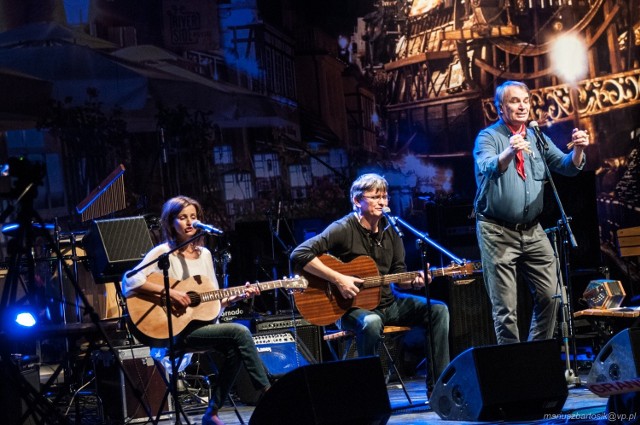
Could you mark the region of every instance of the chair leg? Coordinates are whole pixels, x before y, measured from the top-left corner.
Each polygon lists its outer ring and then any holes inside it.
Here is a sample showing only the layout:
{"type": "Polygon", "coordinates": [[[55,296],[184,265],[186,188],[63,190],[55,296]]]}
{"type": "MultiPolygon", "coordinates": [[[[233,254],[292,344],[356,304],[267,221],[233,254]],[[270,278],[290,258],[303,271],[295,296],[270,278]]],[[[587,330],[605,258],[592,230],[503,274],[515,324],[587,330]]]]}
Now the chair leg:
{"type": "Polygon", "coordinates": [[[392,371],[395,373],[399,380],[404,393],[409,403],[409,404],[413,404],[412,400],[409,394],[405,384],[398,370],[395,362],[386,344],[383,339],[382,345],[385,352],[389,361],[390,366],[388,370],[387,375],[385,379],[387,384],[388,384],[392,371]]]}
{"type": "MultiPolygon", "coordinates": [[[[229,394],[227,398],[228,398],[234,410],[236,416],[242,425],[246,425],[235,402],[231,394],[229,394]]],[[[211,380],[210,378],[207,380],[208,384],[208,389],[209,401],[212,397],[212,389],[211,380]]],[[[211,352],[207,352],[207,357],[211,365],[215,365],[215,362],[211,354],[211,352]]]]}
{"type": "Polygon", "coordinates": [[[230,394],[228,398],[232,405],[234,409],[236,416],[242,425],[245,425],[245,423],[236,404],[231,395],[230,394]]]}

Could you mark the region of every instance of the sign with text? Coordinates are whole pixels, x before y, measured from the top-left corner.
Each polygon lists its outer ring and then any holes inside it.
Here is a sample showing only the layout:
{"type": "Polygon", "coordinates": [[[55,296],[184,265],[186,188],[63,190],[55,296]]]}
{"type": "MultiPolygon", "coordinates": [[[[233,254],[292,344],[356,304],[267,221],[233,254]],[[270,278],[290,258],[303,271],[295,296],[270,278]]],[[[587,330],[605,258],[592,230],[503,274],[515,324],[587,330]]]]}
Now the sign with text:
{"type": "Polygon", "coordinates": [[[217,15],[216,3],[209,0],[191,0],[187,2],[176,0],[163,0],[163,9],[164,42],[166,48],[176,51],[183,50],[216,50],[219,46],[219,26],[217,15]]]}

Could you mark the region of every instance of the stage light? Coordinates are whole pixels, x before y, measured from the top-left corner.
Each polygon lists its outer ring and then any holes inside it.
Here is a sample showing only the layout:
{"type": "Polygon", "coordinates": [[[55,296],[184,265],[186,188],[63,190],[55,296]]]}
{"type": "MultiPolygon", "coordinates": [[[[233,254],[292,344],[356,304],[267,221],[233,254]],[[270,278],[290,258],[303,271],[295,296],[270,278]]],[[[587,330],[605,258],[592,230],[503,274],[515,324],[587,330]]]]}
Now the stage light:
{"type": "Polygon", "coordinates": [[[5,309],[2,314],[2,319],[1,326],[2,330],[17,336],[23,336],[30,333],[30,329],[34,328],[38,323],[37,316],[34,311],[33,308],[27,305],[13,305],[5,309]]]}
{"type": "Polygon", "coordinates": [[[35,326],[37,322],[35,317],[32,313],[28,312],[20,312],[16,314],[15,318],[15,322],[20,325],[24,327],[30,327],[35,326]]]}
{"type": "Polygon", "coordinates": [[[550,54],[551,64],[555,74],[564,82],[568,84],[574,84],[579,80],[585,77],[587,73],[587,51],[585,43],[578,35],[566,33],[560,36],[554,41],[550,54]]]}

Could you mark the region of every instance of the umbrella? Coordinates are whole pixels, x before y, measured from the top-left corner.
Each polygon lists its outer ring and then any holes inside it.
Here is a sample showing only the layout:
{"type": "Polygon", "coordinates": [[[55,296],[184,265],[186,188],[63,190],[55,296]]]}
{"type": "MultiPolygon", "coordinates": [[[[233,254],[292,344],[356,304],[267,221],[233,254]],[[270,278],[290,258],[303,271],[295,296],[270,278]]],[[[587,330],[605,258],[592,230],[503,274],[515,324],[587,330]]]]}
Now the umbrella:
{"type": "Polygon", "coordinates": [[[122,48],[112,53],[113,56],[142,64],[165,75],[166,79],[156,78],[150,81],[149,88],[151,97],[164,104],[178,104],[195,109],[212,112],[214,121],[221,127],[262,127],[292,125],[290,118],[282,106],[268,97],[240,87],[209,79],[201,75],[186,69],[191,64],[170,52],[154,46],[145,45],[122,48]]]}
{"type": "Polygon", "coordinates": [[[86,46],[97,49],[113,49],[118,46],[110,42],[70,28],[54,22],[40,22],[38,23],[32,23],[0,33],[0,47],[11,47],[38,44],[56,43],[63,42],[86,46]]]}
{"type": "Polygon", "coordinates": [[[128,67],[114,61],[104,54],[85,46],[65,43],[56,45],[39,45],[4,49],[0,49],[0,67],[28,74],[52,83],[52,97],[60,101],[71,99],[70,105],[82,106],[88,98],[87,91],[94,88],[98,95],[97,100],[108,106],[117,106],[127,110],[133,110],[143,108],[147,99],[147,79],[128,67]]]}

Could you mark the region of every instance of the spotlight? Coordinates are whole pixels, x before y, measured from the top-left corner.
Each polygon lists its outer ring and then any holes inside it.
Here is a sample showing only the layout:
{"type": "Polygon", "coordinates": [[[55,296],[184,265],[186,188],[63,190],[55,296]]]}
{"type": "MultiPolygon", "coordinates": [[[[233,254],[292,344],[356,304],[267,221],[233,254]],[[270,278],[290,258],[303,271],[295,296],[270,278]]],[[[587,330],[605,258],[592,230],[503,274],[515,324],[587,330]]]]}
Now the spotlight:
{"type": "Polygon", "coordinates": [[[34,326],[37,322],[36,319],[31,312],[20,312],[16,314],[15,318],[15,322],[19,325],[20,325],[24,327],[30,327],[34,326]]]}
{"type": "Polygon", "coordinates": [[[555,73],[566,83],[573,84],[582,78],[587,74],[587,50],[584,40],[574,34],[565,33],[557,38],[553,45],[550,55],[551,63],[555,73]]]}
{"type": "Polygon", "coordinates": [[[38,324],[37,316],[32,307],[23,305],[17,306],[10,306],[2,313],[2,330],[7,332],[16,336],[25,336],[31,333],[30,330],[38,324]]]}

